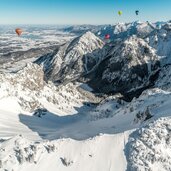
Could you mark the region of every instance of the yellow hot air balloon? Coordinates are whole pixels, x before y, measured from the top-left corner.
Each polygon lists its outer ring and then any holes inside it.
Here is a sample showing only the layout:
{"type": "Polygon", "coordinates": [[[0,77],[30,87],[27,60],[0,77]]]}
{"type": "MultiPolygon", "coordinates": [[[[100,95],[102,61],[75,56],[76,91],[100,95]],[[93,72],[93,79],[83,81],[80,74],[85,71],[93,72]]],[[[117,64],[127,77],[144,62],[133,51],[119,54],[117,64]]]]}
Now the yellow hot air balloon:
{"type": "Polygon", "coordinates": [[[121,16],[123,12],[122,11],[118,11],[118,15],[121,16]]]}

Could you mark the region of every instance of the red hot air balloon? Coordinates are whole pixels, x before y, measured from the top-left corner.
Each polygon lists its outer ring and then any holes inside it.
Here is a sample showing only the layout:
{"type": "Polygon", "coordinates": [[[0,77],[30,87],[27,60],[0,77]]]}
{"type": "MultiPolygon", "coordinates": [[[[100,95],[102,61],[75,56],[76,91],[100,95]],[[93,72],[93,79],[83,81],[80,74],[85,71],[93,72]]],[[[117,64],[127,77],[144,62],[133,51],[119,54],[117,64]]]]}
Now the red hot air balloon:
{"type": "Polygon", "coordinates": [[[110,35],[108,34],[106,34],[105,37],[105,39],[110,39],[110,35]]]}
{"type": "Polygon", "coordinates": [[[16,28],[15,31],[18,36],[20,36],[22,33],[23,32],[22,29],[18,28],[16,28]]]}

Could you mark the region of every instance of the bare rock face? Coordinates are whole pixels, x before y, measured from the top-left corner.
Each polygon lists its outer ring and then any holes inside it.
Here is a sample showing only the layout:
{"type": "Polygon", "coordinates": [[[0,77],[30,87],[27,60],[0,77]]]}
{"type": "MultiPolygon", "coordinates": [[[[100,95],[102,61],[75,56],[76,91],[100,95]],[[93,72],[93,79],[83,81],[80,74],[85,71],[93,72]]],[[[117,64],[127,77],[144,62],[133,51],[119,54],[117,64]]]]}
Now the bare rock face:
{"type": "Polygon", "coordinates": [[[110,45],[110,49],[108,54],[102,62],[99,65],[95,71],[89,75],[90,78],[89,85],[96,91],[107,93],[113,92],[116,93],[120,92],[124,94],[137,89],[148,86],[151,82],[151,76],[157,72],[159,65],[158,58],[156,54],[154,49],[149,46],[143,39],[133,36],[123,41],[121,40],[110,45]]]}

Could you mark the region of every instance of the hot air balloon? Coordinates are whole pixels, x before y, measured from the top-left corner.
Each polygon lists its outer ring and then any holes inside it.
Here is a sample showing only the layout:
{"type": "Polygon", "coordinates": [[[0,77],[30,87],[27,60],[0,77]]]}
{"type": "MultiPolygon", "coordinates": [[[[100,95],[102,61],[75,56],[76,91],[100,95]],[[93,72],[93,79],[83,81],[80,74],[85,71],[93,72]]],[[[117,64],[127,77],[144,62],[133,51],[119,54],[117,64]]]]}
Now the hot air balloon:
{"type": "Polygon", "coordinates": [[[135,11],[136,15],[139,15],[139,10],[137,10],[135,11]]]}
{"type": "Polygon", "coordinates": [[[108,34],[106,34],[105,37],[106,40],[110,39],[110,35],[108,34]]]}
{"type": "Polygon", "coordinates": [[[15,31],[18,36],[20,36],[22,33],[23,32],[22,29],[18,28],[16,28],[15,31]]]}
{"type": "Polygon", "coordinates": [[[118,11],[118,15],[121,16],[122,15],[122,11],[118,11]]]}

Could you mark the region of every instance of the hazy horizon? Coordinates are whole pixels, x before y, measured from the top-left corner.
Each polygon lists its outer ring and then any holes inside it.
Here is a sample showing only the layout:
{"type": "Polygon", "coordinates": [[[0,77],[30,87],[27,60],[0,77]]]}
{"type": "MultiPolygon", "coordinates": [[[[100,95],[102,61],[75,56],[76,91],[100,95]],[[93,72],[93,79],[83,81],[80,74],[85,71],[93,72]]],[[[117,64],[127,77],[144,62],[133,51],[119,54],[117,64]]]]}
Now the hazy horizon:
{"type": "MultiPolygon", "coordinates": [[[[32,23],[33,24],[28,23],[22,24],[24,23],[18,24],[1,24],[0,22],[0,26],[57,26],[61,27],[72,26],[85,26],[83,25],[88,26],[88,25],[93,26],[97,26],[110,25],[114,25],[120,23],[129,23],[140,22],[144,23],[142,22],[148,22],[146,21],[142,21],[138,20],[138,22],[136,19],[135,21],[125,22],[117,22],[112,24],[108,23],[104,24],[106,23],[102,24],[87,24],[89,23],[85,24],[48,24],[44,23],[40,24],[36,24],[32,23]]],[[[160,22],[163,23],[171,21],[169,20],[163,21],[157,20],[155,21],[151,21],[151,23],[156,23],[160,22]]]]}
{"type": "Polygon", "coordinates": [[[170,11],[171,1],[169,0],[145,0],[141,1],[133,0],[108,0],[104,1],[100,0],[85,0],[87,1],[79,0],[73,0],[75,1],[67,0],[61,0],[63,1],[55,0],[31,0],[27,1],[23,0],[1,0],[0,11],[0,25],[84,25],[82,24],[99,25],[110,24],[112,25],[119,22],[132,22],[137,20],[154,22],[159,21],[166,21],[171,20],[171,15],[170,11]],[[120,9],[123,13],[121,17],[117,14],[120,9]],[[134,15],[136,10],[139,10],[140,12],[138,16],[134,15]]]}

